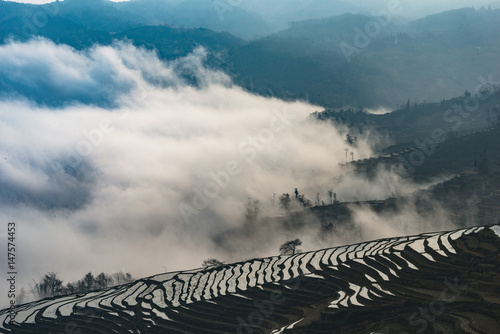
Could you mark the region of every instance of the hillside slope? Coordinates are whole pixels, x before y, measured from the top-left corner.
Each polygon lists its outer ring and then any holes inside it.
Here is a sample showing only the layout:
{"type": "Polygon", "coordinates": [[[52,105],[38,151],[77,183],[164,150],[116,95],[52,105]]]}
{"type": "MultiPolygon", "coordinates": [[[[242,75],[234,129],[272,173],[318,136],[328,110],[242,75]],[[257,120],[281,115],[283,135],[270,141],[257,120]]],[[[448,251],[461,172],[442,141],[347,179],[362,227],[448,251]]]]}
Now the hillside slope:
{"type": "Polygon", "coordinates": [[[391,108],[408,100],[417,101],[436,101],[458,95],[466,89],[472,91],[479,84],[478,77],[500,77],[498,68],[500,44],[496,34],[499,28],[500,10],[477,10],[466,8],[438,14],[403,26],[392,20],[383,28],[374,17],[346,14],[329,18],[294,23],[289,29],[249,43],[231,54],[230,63],[232,72],[237,83],[261,94],[274,95],[283,98],[302,98],[326,107],[352,106],[377,107],[382,105],[391,108]],[[366,33],[366,28],[375,26],[374,33],[366,33]]]}
{"type": "Polygon", "coordinates": [[[198,270],[162,274],[142,279],[133,283],[83,295],[69,295],[18,306],[15,323],[9,324],[8,309],[0,312],[2,333],[41,333],[62,332],[69,327],[89,333],[363,333],[436,332],[455,333],[494,333],[500,327],[500,224],[459,230],[386,239],[288,256],[278,256],[198,270]]]}

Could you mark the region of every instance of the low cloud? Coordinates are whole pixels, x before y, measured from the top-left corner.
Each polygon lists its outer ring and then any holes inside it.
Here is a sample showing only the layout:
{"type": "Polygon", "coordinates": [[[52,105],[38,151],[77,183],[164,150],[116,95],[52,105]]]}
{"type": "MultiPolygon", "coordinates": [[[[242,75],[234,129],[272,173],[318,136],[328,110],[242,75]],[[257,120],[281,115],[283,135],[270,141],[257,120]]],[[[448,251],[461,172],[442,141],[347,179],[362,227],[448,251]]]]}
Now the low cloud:
{"type": "Polygon", "coordinates": [[[83,51],[77,51],[66,45],[57,45],[42,38],[37,38],[28,43],[9,43],[0,47],[0,77],[0,91],[4,99],[11,97],[24,97],[50,107],[65,107],[69,105],[84,104],[102,107],[120,107],[118,101],[120,96],[131,93],[139,87],[148,84],[163,87],[185,86],[188,82],[195,85],[207,85],[213,80],[229,83],[228,77],[221,73],[208,71],[200,65],[205,56],[203,48],[197,49],[192,55],[173,62],[168,66],[164,66],[159,59],[144,49],[138,49],[127,43],[117,42],[110,46],[95,46],[83,51]]]}
{"type": "Polygon", "coordinates": [[[366,109],[365,111],[370,114],[380,115],[390,113],[394,110],[384,107],[380,106],[381,107],[370,109],[366,109]]]}
{"type": "MultiPolygon", "coordinates": [[[[206,257],[218,257],[229,262],[245,257],[266,255],[262,251],[250,254],[244,252],[227,253],[214,242],[213,236],[243,224],[245,208],[248,198],[261,201],[263,215],[282,214],[271,201],[281,194],[297,188],[313,200],[318,192],[325,194],[334,184],[340,200],[383,198],[408,186],[392,172],[380,173],[375,181],[339,178],[345,172],[338,164],[345,161],[345,130],[306,118],[309,114],[322,108],[298,101],[290,102],[253,95],[232,84],[228,75],[204,67],[205,51],[199,48],[186,57],[167,63],[160,61],[155,53],[119,41],[112,46],[97,46],[82,52],[41,39],[25,43],[11,43],[0,47],[0,71],[6,80],[2,84],[3,94],[0,100],[0,198],[0,220],[18,223],[18,262],[21,286],[49,271],[56,271],[67,281],[79,279],[89,270],[95,273],[125,270],[138,277],[169,271],[198,267],[206,257]]],[[[356,158],[370,157],[373,139],[358,137],[358,148],[350,148],[356,158]]],[[[277,235],[265,250],[269,251],[286,236],[279,230],[277,235]]]]}
{"type": "MultiPolygon", "coordinates": [[[[155,53],[120,42],[108,47],[97,46],[82,52],[38,38],[28,43],[10,43],[0,47],[0,70],[5,81],[0,106],[0,131],[3,136],[0,147],[1,220],[19,223],[20,270],[24,283],[49,271],[56,271],[67,280],[74,280],[91,270],[95,272],[126,269],[139,277],[163,271],[196,267],[215,250],[211,236],[242,223],[246,201],[250,197],[266,203],[276,193],[314,187],[331,179],[345,153],[344,134],[328,124],[305,120],[309,114],[322,108],[302,102],[289,102],[253,95],[234,85],[224,73],[204,67],[205,51],[200,49],[177,61],[166,63],[160,61],[155,53]],[[196,203],[198,193],[204,196],[202,206],[196,203]]],[[[370,156],[370,146],[361,140],[356,157],[370,156]]]]}

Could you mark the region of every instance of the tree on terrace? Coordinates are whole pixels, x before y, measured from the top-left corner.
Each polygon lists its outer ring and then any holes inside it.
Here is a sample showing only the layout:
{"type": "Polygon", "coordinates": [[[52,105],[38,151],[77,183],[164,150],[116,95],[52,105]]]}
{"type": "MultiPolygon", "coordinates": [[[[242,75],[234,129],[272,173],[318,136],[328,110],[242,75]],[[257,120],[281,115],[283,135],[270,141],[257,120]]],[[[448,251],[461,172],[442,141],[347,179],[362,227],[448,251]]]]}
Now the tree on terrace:
{"type": "Polygon", "coordinates": [[[294,239],[296,240],[291,240],[286,242],[280,246],[279,251],[280,251],[280,255],[293,255],[301,251],[296,248],[301,245],[302,245],[302,241],[299,239],[294,239]]]}
{"type": "Polygon", "coordinates": [[[219,261],[218,259],[212,258],[208,258],[203,261],[202,265],[204,268],[213,267],[219,267],[224,265],[224,262],[219,261]]]}

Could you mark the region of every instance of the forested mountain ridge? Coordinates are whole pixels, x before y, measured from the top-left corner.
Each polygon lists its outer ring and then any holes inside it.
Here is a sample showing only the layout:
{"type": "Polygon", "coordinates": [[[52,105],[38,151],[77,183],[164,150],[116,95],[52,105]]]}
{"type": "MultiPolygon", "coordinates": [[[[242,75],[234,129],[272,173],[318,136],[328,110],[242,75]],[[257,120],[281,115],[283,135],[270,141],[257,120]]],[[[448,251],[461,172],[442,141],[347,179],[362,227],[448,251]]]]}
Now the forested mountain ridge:
{"type": "Polygon", "coordinates": [[[478,78],[499,77],[500,41],[495,37],[500,20],[500,10],[477,10],[466,8],[436,15],[404,25],[395,24],[391,20],[370,38],[365,30],[377,26],[377,20],[372,17],[348,14],[330,18],[297,23],[287,30],[247,44],[238,49],[231,55],[232,69],[237,83],[262,94],[273,94],[280,97],[303,98],[320,105],[332,107],[351,106],[377,107],[381,105],[394,108],[409,98],[413,101],[438,101],[458,95],[466,89],[473,90],[482,83],[478,78]]]}
{"type": "MultiPolygon", "coordinates": [[[[155,21],[157,25],[151,25],[151,18],[144,18],[139,11],[133,14],[124,9],[137,2],[115,4],[102,0],[79,2],[73,0],[38,6],[1,1],[0,37],[4,42],[10,37],[24,39],[37,35],[81,49],[97,43],[107,45],[116,39],[132,41],[135,45],[157,50],[162,59],[173,59],[185,55],[200,45],[209,50],[209,64],[230,74],[235,83],[253,92],[291,100],[300,99],[327,107],[374,107],[383,106],[393,109],[409,99],[419,102],[428,101],[435,102],[461,94],[467,89],[471,92],[487,78],[500,78],[500,41],[495,37],[500,28],[500,10],[466,8],[445,12],[407,23],[403,22],[397,15],[380,12],[374,16],[347,14],[326,18],[291,23],[290,28],[263,38],[245,41],[226,32],[215,32],[209,29],[211,25],[201,20],[199,30],[155,21]]],[[[182,19],[187,22],[197,17],[196,12],[182,19]]],[[[213,17],[220,21],[215,10],[213,17]]],[[[188,2],[175,5],[189,6],[188,2]]],[[[171,11],[164,15],[176,16],[171,11]]]]}

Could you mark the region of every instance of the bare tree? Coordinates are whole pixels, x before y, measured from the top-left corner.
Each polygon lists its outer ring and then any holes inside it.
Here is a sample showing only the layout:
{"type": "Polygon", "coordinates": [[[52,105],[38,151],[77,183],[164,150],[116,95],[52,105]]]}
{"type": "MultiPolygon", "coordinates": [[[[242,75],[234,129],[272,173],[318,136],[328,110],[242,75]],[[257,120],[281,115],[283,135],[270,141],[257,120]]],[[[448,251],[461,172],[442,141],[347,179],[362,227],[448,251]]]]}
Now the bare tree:
{"type": "Polygon", "coordinates": [[[20,293],[16,295],[16,304],[20,305],[25,303],[27,300],[27,293],[25,289],[26,288],[21,288],[20,291],[20,293]]]}
{"type": "Polygon", "coordinates": [[[301,251],[296,248],[301,245],[302,245],[302,241],[299,239],[294,239],[296,240],[291,240],[286,242],[280,246],[279,251],[280,251],[280,255],[293,255],[301,251]]]}
{"type": "Polygon", "coordinates": [[[260,210],[260,201],[258,200],[253,200],[249,198],[246,206],[245,219],[245,223],[249,223],[252,224],[256,222],[257,222],[258,215],[260,210]]]}
{"type": "Polygon", "coordinates": [[[102,272],[95,278],[95,285],[96,289],[104,289],[109,287],[110,285],[111,287],[112,279],[112,278],[102,272]]]}
{"type": "Polygon", "coordinates": [[[51,297],[55,296],[61,293],[63,288],[62,284],[63,282],[57,275],[57,273],[49,272],[42,277],[41,281],[35,284],[34,288],[32,288],[32,293],[40,299],[51,297]]]}
{"type": "Polygon", "coordinates": [[[133,281],[134,281],[134,279],[130,273],[118,272],[112,274],[112,285],[119,285],[129,283],[133,281]]]}
{"type": "Polygon", "coordinates": [[[88,273],[87,273],[83,279],[84,287],[85,291],[91,291],[95,289],[95,279],[92,273],[90,272],[88,273]]]}
{"type": "Polygon", "coordinates": [[[287,193],[280,196],[279,201],[280,199],[280,207],[287,211],[290,210],[290,201],[291,203],[290,195],[287,193]]]}
{"type": "Polygon", "coordinates": [[[224,265],[224,262],[219,261],[218,259],[212,258],[208,258],[203,261],[202,265],[204,268],[215,267],[219,267],[224,265]]]}
{"type": "Polygon", "coordinates": [[[357,142],[357,137],[349,134],[346,135],[346,139],[345,141],[349,146],[353,147],[357,147],[358,143],[357,142]]]}
{"type": "Polygon", "coordinates": [[[300,194],[297,198],[297,201],[305,208],[311,207],[312,206],[312,202],[308,199],[306,198],[304,194],[300,194]]]}
{"type": "MultiPolygon", "coordinates": [[[[85,293],[96,290],[105,289],[113,286],[132,282],[134,279],[130,273],[125,273],[121,272],[108,275],[102,273],[95,277],[90,272],[81,279],[77,281],[68,283],[64,286],[62,280],[53,272],[49,272],[43,276],[39,282],[34,281],[35,285],[30,287],[30,291],[36,299],[40,299],[57,296],[62,294],[85,293]]],[[[19,304],[26,300],[26,292],[22,288],[19,297],[19,304]]]]}

